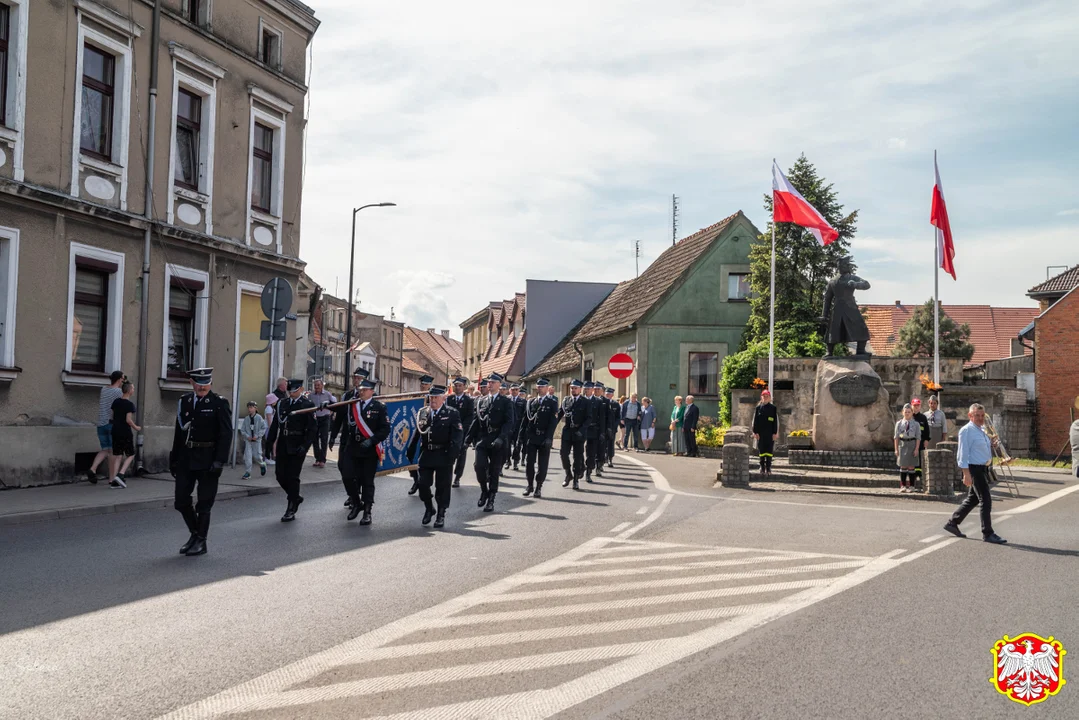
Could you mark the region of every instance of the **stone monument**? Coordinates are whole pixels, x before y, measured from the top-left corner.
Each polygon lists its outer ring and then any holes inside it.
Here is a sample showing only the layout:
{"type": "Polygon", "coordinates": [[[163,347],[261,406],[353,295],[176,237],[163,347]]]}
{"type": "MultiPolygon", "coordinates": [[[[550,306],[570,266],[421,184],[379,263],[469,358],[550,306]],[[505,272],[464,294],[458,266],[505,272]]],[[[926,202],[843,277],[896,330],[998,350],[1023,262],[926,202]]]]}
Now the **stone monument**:
{"type": "Polygon", "coordinates": [[[869,331],[854,297],[854,290],[868,290],[871,284],[853,273],[853,267],[849,258],[842,258],[837,262],[838,274],[829,281],[824,296],[823,314],[820,319],[824,340],[828,347],[827,359],[833,357],[836,345],[851,342],[856,343],[856,358],[869,360],[866,345],[870,338],[869,331]]]}

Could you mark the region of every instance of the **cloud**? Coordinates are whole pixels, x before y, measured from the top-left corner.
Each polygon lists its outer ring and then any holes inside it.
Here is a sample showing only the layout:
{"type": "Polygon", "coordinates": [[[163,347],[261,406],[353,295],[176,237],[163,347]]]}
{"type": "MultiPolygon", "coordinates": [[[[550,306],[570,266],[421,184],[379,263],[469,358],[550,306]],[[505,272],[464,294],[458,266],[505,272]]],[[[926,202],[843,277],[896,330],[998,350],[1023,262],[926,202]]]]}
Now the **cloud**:
{"type": "Polygon", "coordinates": [[[670,194],[681,196],[681,237],[741,209],[763,229],[772,157],[786,168],[804,151],[849,209],[860,209],[856,261],[883,282],[902,286],[933,261],[921,259],[932,237],[927,218],[934,147],[940,151],[940,167],[960,256],[972,260],[974,239],[999,235],[1025,243],[1020,264],[1006,245],[976,252],[989,260],[977,279],[960,274],[965,295],[1023,297],[1015,267],[1075,263],[1074,238],[1043,219],[1074,203],[1069,170],[1079,163],[1072,118],[1079,116],[1079,96],[1058,90],[1079,83],[1070,28],[1079,25],[1079,5],[1065,0],[1036,0],[1022,4],[966,2],[943,9],[928,0],[903,0],[887,4],[780,0],[712,5],[694,0],[671,0],[660,14],[645,0],[552,1],[539,7],[483,0],[464,3],[356,3],[351,0],[322,0],[317,5],[322,24],[314,40],[301,254],[316,282],[346,287],[351,207],[387,200],[399,207],[367,209],[357,217],[357,284],[365,308],[381,308],[422,327],[452,327],[491,301],[524,290],[525,277],[616,282],[634,275],[633,240],[642,240],[642,268],[670,244],[670,194]],[[446,272],[454,281],[442,286],[410,280],[411,273],[446,272]],[[887,239],[887,246],[858,247],[862,239],[887,239]]]}
{"type": "Polygon", "coordinates": [[[1079,215],[1079,208],[1075,209],[1070,209],[1057,212],[1057,216],[1068,216],[1079,215]]]}

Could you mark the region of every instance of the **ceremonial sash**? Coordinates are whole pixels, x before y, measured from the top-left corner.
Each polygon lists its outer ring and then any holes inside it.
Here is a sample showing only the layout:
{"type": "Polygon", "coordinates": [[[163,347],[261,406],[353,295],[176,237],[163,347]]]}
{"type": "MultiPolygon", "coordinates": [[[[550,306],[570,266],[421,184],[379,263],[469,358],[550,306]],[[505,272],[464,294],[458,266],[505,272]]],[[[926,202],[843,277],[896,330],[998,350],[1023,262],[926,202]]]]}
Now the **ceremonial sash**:
{"type": "MultiPolygon", "coordinates": [[[[360,410],[361,403],[358,402],[352,405],[351,409],[354,423],[359,430],[362,436],[366,439],[372,439],[373,433],[362,417],[360,410]]],[[[380,465],[384,457],[384,450],[381,443],[375,445],[375,449],[380,465]]]]}

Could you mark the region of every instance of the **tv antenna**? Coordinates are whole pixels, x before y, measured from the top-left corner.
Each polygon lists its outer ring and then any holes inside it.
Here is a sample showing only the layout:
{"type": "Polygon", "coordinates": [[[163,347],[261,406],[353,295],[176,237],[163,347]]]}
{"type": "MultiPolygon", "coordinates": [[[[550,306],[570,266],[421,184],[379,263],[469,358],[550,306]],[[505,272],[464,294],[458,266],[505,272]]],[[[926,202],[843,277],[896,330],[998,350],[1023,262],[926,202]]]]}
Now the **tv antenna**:
{"type": "Polygon", "coordinates": [[[640,240],[638,239],[634,241],[634,248],[635,260],[636,274],[639,278],[639,269],[640,247],[640,240]]]}
{"type": "Polygon", "coordinates": [[[679,206],[679,196],[672,194],[672,246],[676,244],[678,236],[679,206]]]}

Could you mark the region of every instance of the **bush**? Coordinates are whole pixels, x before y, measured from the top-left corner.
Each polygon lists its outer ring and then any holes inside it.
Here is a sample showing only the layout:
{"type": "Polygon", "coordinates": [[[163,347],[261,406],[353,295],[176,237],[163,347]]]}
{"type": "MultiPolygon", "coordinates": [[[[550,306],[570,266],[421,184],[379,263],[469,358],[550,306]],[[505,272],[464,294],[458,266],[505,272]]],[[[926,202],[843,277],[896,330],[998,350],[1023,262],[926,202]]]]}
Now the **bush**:
{"type": "Polygon", "coordinates": [[[713,425],[705,427],[699,427],[696,433],[696,439],[698,446],[713,448],[721,447],[728,427],[717,427],[713,425]]]}
{"type": "Polygon", "coordinates": [[[750,344],[746,349],[728,356],[724,359],[719,391],[720,422],[725,425],[730,425],[732,417],[731,394],[732,389],[745,389],[750,387],[753,381],[757,376],[757,359],[768,357],[768,341],[764,340],[750,344]]]}

